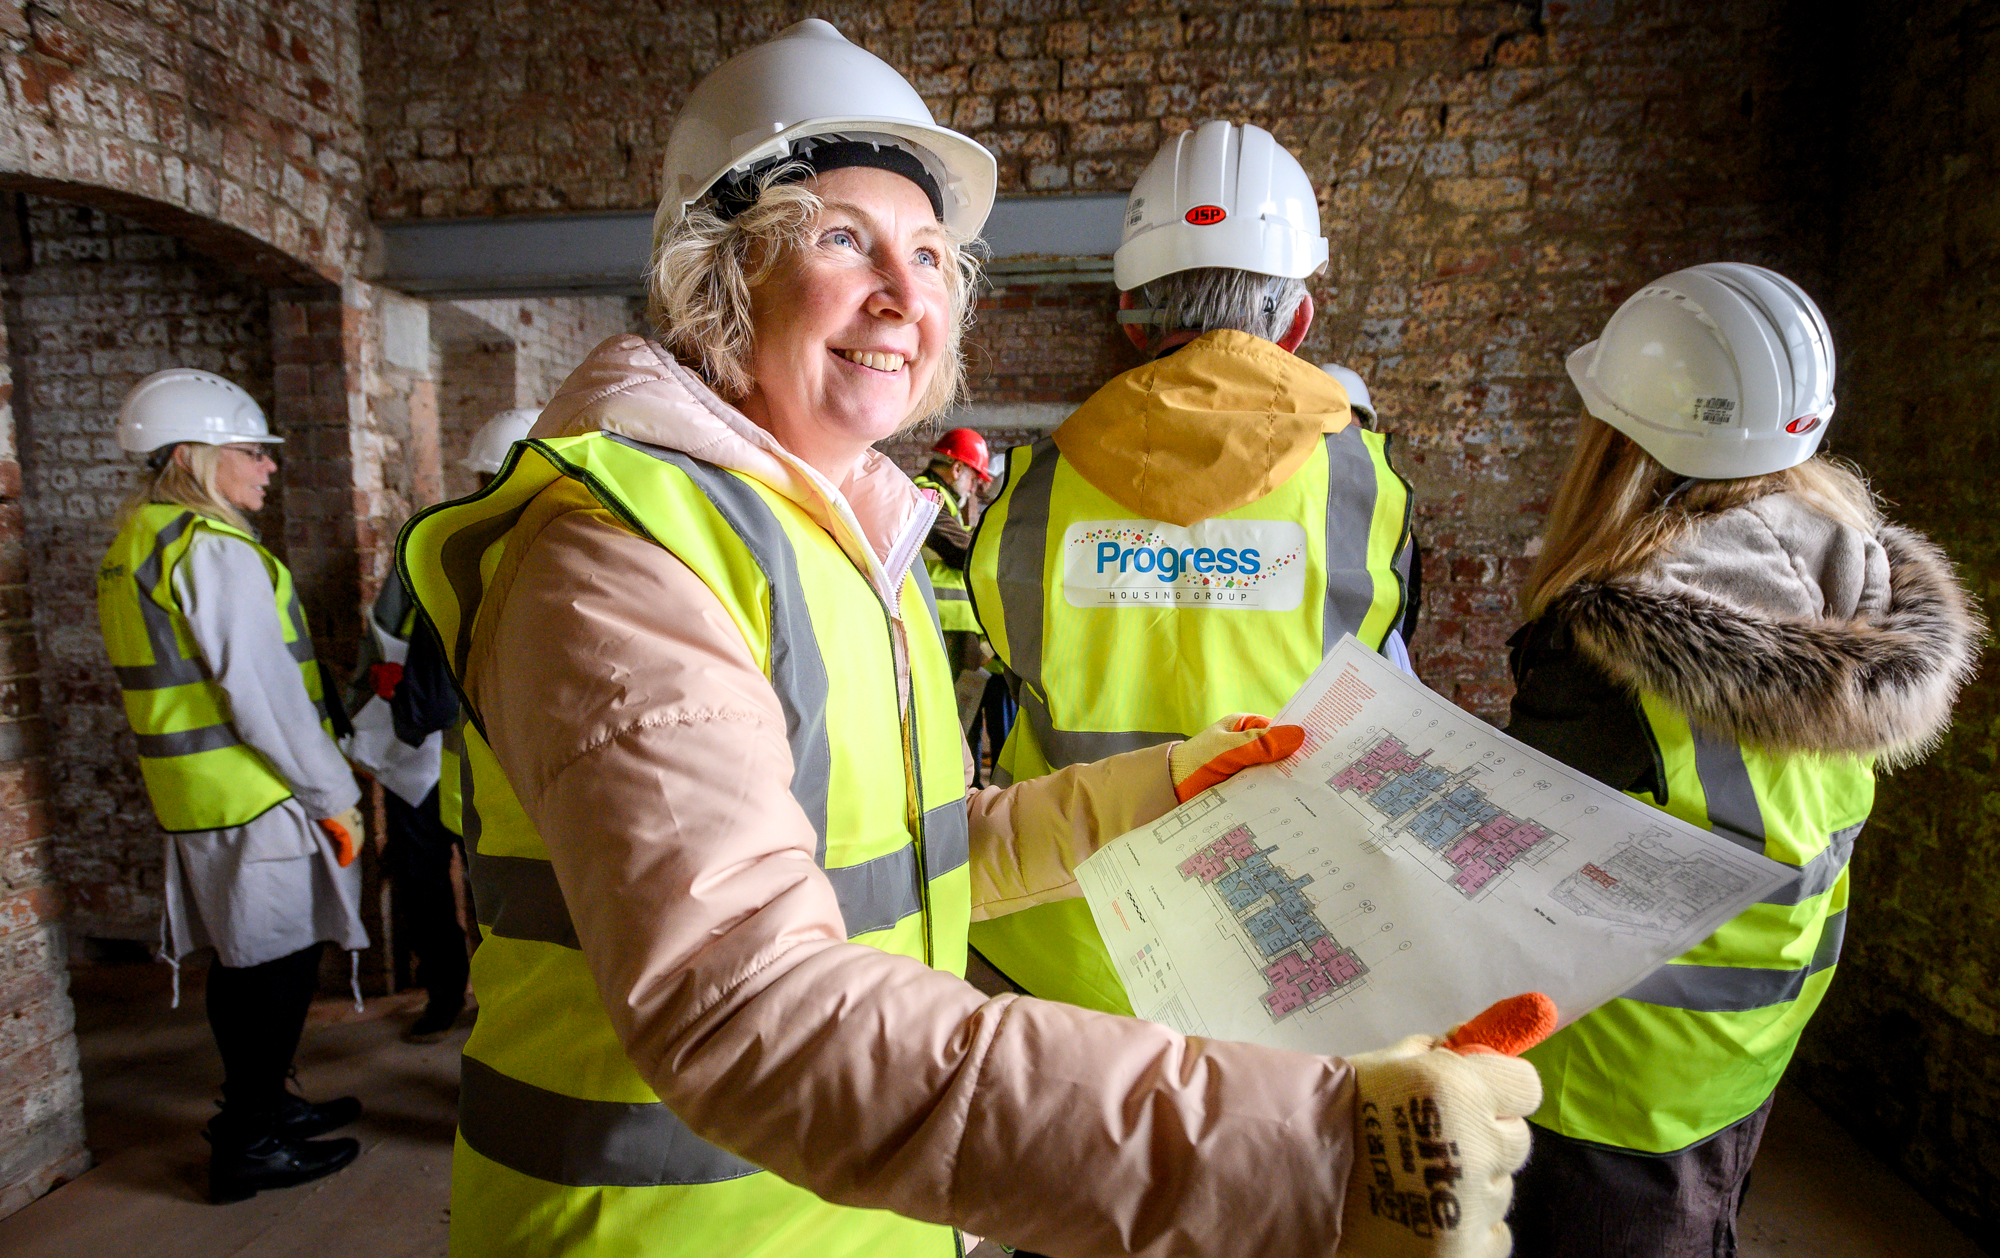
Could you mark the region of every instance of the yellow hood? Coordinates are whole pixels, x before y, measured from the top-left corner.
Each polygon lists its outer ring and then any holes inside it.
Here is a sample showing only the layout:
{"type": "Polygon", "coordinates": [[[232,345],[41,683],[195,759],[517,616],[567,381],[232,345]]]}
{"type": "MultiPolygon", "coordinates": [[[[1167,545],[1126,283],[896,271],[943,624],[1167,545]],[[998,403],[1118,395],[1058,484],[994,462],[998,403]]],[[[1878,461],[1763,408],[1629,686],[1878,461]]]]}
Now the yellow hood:
{"type": "Polygon", "coordinates": [[[1138,516],[1187,527],[1265,496],[1295,473],[1324,435],[1339,432],[1352,421],[1348,400],[1338,383],[1321,370],[1271,342],[1236,330],[1209,332],[1163,358],[1119,375],[1086,401],[1052,435],[1059,450],[1089,483],[1138,516]]]}

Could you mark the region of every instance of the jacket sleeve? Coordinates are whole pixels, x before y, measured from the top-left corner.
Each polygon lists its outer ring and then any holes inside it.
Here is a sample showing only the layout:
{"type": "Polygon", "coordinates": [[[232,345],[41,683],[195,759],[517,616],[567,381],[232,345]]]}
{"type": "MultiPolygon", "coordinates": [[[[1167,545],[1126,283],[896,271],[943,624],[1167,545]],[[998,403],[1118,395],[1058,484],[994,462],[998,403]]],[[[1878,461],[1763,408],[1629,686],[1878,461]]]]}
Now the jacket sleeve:
{"type": "Polygon", "coordinates": [[[1661,754],[1638,702],[1575,649],[1569,632],[1556,617],[1546,617],[1521,628],[1510,640],[1510,662],[1517,689],[1511,704],[1507,734],[1575,770],[1622,791],[1651,793],[1659,805],[1668,802],[1661,754]]]}
{"type": "Polygon", "coordinates": [[[298,665],[286,650],[273,585],[260,557],[242,541],[202,530],[173,572],[175,590],[199,650],[229,701],[232,725],[243,742],[261,754],[290,785],[308,815],[317,818],[335,817],[360,801],[359,789],[348,763],[321,726],[321,712],[304,687],[298,665]]]}
{"type": "Polygon", "coordinates": [[[421,745],[430,734],[449,728],[457,722],[459,705],[447,666],[438,646],[436,632],[420,611],[414,626],[403,669],[390,700],[393,728],[399,740],[412,747],[421,745]]]}
{"type": "MultiPolygon", "coordinates": [[[[640,1073],[679,1117],[703,1137],[835,1202],[951,1224],[1049,1254],[1331,1254],[1338,1239],[1353,1129],[1353,1072],[1340,1060],[1182,1037],[1155,1025],[1011,995],[990,999],[955,976],[846,940],[835,895],[813,858],[815,835],[787,789],[792,767],[778,700],[720,602],[679,560],[596,510],[560,515],[521,547],[519,567],[480,613],[467,682],[499,761],[545,843],[609,1017],[640,1073]]],[[[987,792],[978,803],[989,844],[1095,843],[1091,817],[1117,825],[1158,797],[1164,772],[1141,753],[1102,773],[1145,772],[1149,780],[1123,803],[1085,803],[1087,772],[1034,792],[987,792]]],[[[1011,859],[1040,872],[1047,883],[1068,857],[1011,859]]]]}
{"type": "Polygon", "coordinates": [[[1007,787],[978,789],[968,797],[973,920],[984,920],[1081,894],[1073,870],[1105,843],[1172,810],[1177,802],[1167,761],[1173,743],[1125,753],[1091,764],[1075,766],[1007,787]]]}

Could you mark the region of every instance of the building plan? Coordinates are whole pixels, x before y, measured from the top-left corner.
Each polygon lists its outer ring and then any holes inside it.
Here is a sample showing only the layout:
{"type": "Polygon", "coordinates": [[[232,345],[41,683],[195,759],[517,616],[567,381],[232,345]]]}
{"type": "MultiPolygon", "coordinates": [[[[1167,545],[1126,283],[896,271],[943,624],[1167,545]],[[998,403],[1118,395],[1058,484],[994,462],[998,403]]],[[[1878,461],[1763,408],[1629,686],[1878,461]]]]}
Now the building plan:
{"type": "Polygon", "coordinates": [[[1578,773],[1489,727],[1349,638],[1344,639],[1276,720],[1305,727],[1305,745],[1284,763],[1248,769],[1155,822],[1107,844],[1077,871],[1092,913],[1137,1013],[1183,1032],[1342,1055],[1382,1047],[1412,1032],[1441,1033],[1498,999],[1534,989],[1553,997],[1566,1023],[1620,993],[1797,873],[1578,773]]]}

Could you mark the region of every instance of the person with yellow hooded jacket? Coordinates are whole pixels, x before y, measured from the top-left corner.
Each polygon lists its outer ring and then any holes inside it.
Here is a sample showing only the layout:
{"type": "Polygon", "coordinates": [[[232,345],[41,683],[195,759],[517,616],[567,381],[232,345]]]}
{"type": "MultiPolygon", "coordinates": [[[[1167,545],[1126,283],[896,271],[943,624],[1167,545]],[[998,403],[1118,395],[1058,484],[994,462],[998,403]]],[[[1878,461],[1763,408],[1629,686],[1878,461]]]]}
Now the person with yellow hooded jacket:
{"type": "MultiPolygon", "coordinates": [[[[1009,451],[1005,483],[975,538],[967,579],[978,618],[1009,678],[1022,712],[998,758],[996,781],[1016,781],[1188,736],[1229,712],[1277,710],[1346,633],[1400,661],[1400,633],[1412,619],[1411,491],[1387,460],[1387,439],[1355,422],[1345,393],[1334,377],[1295,355],[1315,314],[1304,281],[1327,261],[1312,184],[1297,161],[1262,128],[1212,120],[1168,140],[1131,192],[1113,272],[1122,293],[1119,322],[1150,361],[1109,381],[1045,440],[1009,451]]],[[[1121,1014],[1132,1010],[1084,904],[1070,900],[975,925],[971,944],[1011,980],[1036,995],[1121,1014]]]]}
{"type": "Polygon", "coordinates": [[[369,945],[359,914],[362,872],[353,859],[362,833],[356,781],[330,735],[325,684],[289,570],[261,544],[246,515],[262,507],[276,441],[255,401],[238,384],[204,371],[174,367],[141,379],[122,404],[117,431],[120,448],[148,459],[97,574],[103,639],[123,693],[146,789],[166,839],[160,955],[175,965],[177,1002],[180,959],[213,948],[206,984],[206,1012],[223,1064],[222,1109],[208,1125],[210,1198],[219,1204],[328,1175],[355,1159],[357,1141],[310,1139],[355,1121],[362,1107],[352,1096],[314,1105],[286,1090],[326,942],[353,951],[369,945]]]}

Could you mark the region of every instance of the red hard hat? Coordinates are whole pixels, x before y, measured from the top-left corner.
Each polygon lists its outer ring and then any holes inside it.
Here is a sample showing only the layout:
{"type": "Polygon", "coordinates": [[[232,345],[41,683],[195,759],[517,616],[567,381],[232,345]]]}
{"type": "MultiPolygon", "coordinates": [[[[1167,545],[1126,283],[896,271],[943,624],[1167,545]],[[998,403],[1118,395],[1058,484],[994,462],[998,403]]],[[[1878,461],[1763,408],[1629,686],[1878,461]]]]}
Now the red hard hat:
{"type": "Polygon", "coordinates": [[[957,428],[945,432],[933,449],[934,453],[945,455],[961,462],[972,468],[982,482],[990,481],[988,446],[984,439],[977,431],[967,428],[957,428]]]}

